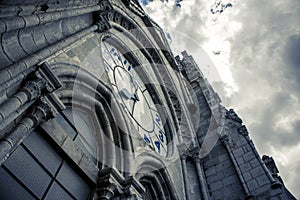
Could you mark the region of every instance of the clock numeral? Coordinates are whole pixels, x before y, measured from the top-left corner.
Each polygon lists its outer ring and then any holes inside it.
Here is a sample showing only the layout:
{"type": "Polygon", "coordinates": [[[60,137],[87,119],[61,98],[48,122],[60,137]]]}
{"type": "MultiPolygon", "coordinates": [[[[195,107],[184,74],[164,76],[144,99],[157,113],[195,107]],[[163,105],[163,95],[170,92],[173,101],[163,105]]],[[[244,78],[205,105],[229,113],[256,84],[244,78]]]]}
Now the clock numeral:
{"type": "Polygon", "coordinates": [[[113,55],[120,61],[121,61],[121,58],[119,54],[115,52],[113,55]]]}
{"type": "Polygon", "coordinates": [[[150,140],[146,135],[145,133],[144,136],[144,141],[149,145],[150,144],[150,140]]]}
{"type": "Polygon", "coordinates": [[[155,144],[158,150],[158,153],[160,153],[160,142],[159,141],[155,141],[155,144]]]}
{"type": "Polygon", "coordinates": [[[108,73],[110,70],[110,68],[105,62],[104,66],[105,64],[105,69],[108,73]]]}
{"type": "Polygon", "coordinates": [[[156,115],[156,123],[157,121],[158,125],[161,125],[161,119],[159,115],[157,113],[156,115]]]}
{"type": "Polygon", "coordinates": [[[130,71],[132,67],[131,66],[130,64],[127,69],[129,70],[127,71],[130,71]]]}
{"type": "Polygon", "coordinates": [[[159,138],[163,143],[164,141],[164,135],[162,131],[160,129],[159,134],[159,138]]]}

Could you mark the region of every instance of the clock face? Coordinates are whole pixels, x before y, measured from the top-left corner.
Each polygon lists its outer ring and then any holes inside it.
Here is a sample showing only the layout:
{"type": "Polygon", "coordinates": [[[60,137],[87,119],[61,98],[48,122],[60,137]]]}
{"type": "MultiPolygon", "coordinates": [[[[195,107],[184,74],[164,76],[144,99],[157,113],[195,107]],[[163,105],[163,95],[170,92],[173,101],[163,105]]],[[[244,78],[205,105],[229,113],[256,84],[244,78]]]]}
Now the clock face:
{"type": "Polygon", "coordinates": [[[153,100],[147,88],[130,61],[118,50],[118,48],[104,41],[102,44],[102,53],[104,60],[104,65],[116,97],[122,106],[136,128],[137,131],[149,147],[161,155],[166,156],[167,148],[167,141],[161,117],[153,100]]]}

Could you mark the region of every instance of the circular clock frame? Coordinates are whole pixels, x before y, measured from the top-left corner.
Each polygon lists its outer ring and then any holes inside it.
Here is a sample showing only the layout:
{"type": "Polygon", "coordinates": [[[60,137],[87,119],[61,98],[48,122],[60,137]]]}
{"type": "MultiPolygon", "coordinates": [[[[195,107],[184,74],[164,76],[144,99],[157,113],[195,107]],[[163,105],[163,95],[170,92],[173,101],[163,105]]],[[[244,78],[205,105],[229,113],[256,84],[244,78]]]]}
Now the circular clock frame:
{"type": "MultiPolygon", "coordinates": [[[[169,152],[168,153],[168,148],[170,140],[168,131],[170,131],[169,125],[167,119],[163,125],[162,122],[161,114],[163,111],[156,108],[150,106],[151,104],[158,105],[162,105],[162,102],[159,97],[157,93],[156,89],[154,85],[150,83],[149,79],[141,61],[135,56],[133,52],[129,50],[130,48],[126,45],[117,37],[111,34],[104,36],[101,40],[101,44],[102,46],[101,51],[104,65],[108,74],[109,80],[114,82],[111,83],[113,88],[115,87],[114,92],[122,99],[118,102],[125,104],[125,108],[129,111],[128,103],[126,106],[125,101],[137,94],[130,91],[130,88],[121,88],[117,83],[116,77],[116,73],[110,76],[109,71],[114,72],[119,69],[124,70],[123,75],[128,75],[130,73],[135,73],[137,77],[142,83],[147,95],[147,99],[144,94],[144,92],[137,97],[145,99],[145,103],[142,105],[146,105],[150,111],[150,117],[153,124],[153,128],[145,127],[143,123],[142,123],[133,116],[134,113],[129,113],[130,118],[134,120],[139,127],[137,131],[143,139],[146,144],[152,149],[156,151],[160,156],[167,157],[169,152]],[[119,60],[121,64],[118,64],[115,62],[113,67],[109,65],[107,60],[105,60],[109,58],[104,56],[105,53],[108,53],[113,61],[115,59],[111,56],[116,56],[117,59],[115,61],[119,60]],[[121,96],[120,91],[123,89],[127,95],[121,96]],[[115,52],[108,48],[107,49],[107,45],[115,49],[115,52]],[[125,66],[122,64],[128,64],[131,66],[125,66]],[[126,60],[122,60],[123,57],[126,60]],[[139,131],[142,129],[144,131],[139,131]],[[136,67],[141,66],[143,67],[136,67]]],[[[141,82],[138,82],[138,91],[142,91],[141,82]]],[[[131,102],[138,104],[136,100],[131,102]]],[[[150,62],[147,60],[150,66],[150,62]]]]}

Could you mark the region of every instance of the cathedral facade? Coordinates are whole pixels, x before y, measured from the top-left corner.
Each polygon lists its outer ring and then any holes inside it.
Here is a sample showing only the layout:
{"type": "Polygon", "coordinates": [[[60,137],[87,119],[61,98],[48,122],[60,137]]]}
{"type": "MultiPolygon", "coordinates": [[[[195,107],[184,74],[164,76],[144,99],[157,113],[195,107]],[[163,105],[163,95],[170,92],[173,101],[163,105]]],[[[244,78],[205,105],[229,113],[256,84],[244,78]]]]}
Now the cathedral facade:
{"type": "Polygon", "coordinates": [[[232,109],[227,109],[222,105],[219,97],[202,73],[192,57],[184,50],[180,56],[175,56],[171,51],[164,32],[143,10],[137,0],[4,0],[0,0],[0,31],[1,35],[0,60],[0,195],[2,199],[123,199],[227,200],[248,199],[295,199],[285,187],[272,157],[259,155],[242,120],[232,109]]]}

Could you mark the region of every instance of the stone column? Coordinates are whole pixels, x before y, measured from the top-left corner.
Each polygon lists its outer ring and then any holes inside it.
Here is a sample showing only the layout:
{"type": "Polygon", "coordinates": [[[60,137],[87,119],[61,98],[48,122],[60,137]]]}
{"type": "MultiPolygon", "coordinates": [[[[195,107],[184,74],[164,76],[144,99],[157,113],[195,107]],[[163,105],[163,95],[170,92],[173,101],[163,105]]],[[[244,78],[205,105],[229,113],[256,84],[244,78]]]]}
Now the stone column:
{"type": "Polygon", "coordinates": [[[0,124],[11,114],[23,105],[27,103],[36,99],[41,95],[41,93],[42,89],[46,87],[46,82],[44,79],[38,78],[37,79],[28,81],[22,89],[16,94],[11,98],[7,100],[4,104],[1,105],[0,110],[0,124]]]}
{"type": "Polygon", "coordinates": [[[56,112],[57,112],[52,103],[50,103],[49,98],[41,98],[36,106],[34,107],[29,115],[21,120],[18,124],[18,125],[13,128],[12,131],[3,138],[2,139],[0,143],[0,165],[4,162],[17,147],[22,143],[25,138],[29,136],[32,131],[36,127],[41,123],[55,116],[56,112]]]}
{"type": "Polygon", "coordinates": [[[188,185],[189,183],[187,175],[188,174],[187,170],[187,166],[186,162],[187,156],[188,155],[185,154],[181,155],[180,159],[181,159],[182,172],[183,176],[184,180],[183,178],[184,183],[185,195],[186,199],[188,200],[190,199],[189,194],[189,189],[188,185]]]}
{"type": "Polygon", "coordinates": [[[200,182],[201,191],[203,199],[205,200],[209,200],[208,190],[207,187],[206,182],[203,171],[201,164],[201,160],[199,156],[200,155],[195,155],[194,157],[194,161],[196,166],[198,178],[200,182]]]}

